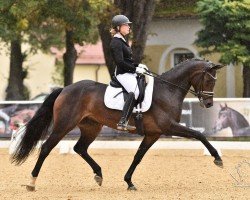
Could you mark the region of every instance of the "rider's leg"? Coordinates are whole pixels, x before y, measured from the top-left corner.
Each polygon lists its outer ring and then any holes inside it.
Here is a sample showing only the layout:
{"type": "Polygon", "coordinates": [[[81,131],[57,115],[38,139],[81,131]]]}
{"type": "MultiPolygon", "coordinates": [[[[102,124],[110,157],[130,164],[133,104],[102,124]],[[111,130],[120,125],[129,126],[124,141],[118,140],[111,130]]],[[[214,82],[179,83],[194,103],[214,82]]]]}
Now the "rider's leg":
{"type": "Polygon", "coordinates": [[[133,92],[130,92],[128,95],[128,97],[124,105],[122,113],[122,116],[118,124],[117,125],[117,129],[120,130],[135,130],[136,128],[137,127],[128,125],[129,118],[133,110],[135,103],[135,96],[133,92]]]}
{"type": "Polygon", "coordinates": [[[123,74],[120,74],[116,76],[117,80],[121,83],[124,88],[128,93],[133,92],[135,96],[135,99],[137,99],[139,95],[139,89],[137,83],[137,81],[136,76],[138,75],[131,73],[127,73],[123,74]]]}
{"type": "Polygon", "coordinates": [[[120,74],[115,77],[118,79],[118,80],[129,94],[128,97],[128,98],[125,103],[123,108],[122,115],[121,119],[117,125],[117,129],[122,130],[133,130],[137,129],[133,126],[129,126],[128,123],[129,118],[132,112],[135,105],[135,100],[138,98],[139,94],[139,90],[137,84],[136,74],[128,73],[124,73],[126,74],[120,74]]]}

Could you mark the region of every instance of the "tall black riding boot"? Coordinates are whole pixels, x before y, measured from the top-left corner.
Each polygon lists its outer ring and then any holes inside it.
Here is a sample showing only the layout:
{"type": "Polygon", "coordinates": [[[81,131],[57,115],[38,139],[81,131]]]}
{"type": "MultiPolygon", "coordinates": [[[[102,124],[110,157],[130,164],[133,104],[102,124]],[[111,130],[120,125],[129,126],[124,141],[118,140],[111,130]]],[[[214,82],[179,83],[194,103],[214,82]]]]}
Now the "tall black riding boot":
{"type": "Polygon", "coordinates": [[[135,103],[135,96],[133,92],[130,92],[128,95],[128,97],[124,105],[122,113],[122,116],[118,124],[117,125],[117,129],[120,130],[126,130],[130,131],[131,130],[135,130],[136,128],[137,127],[128,125],[129,118],[133,110],[135,103]]]}

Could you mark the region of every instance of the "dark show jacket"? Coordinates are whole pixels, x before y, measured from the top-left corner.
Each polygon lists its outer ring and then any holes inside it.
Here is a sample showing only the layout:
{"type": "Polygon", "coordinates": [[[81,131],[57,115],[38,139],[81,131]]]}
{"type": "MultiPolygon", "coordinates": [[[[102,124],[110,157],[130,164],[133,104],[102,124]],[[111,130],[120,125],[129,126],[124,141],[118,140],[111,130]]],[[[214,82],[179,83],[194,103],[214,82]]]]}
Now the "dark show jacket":
{"type": "Polygon", "coordinates": [[[136,68],[138,65],[139,64],[134,64],[132,57],[132,51],[129,45],[121,38],[113,37],[110,44],[111,53],[114,61],[117,67],[116,71],[116,75],[120,74],[129,73],[135,73],[136,68]]]}

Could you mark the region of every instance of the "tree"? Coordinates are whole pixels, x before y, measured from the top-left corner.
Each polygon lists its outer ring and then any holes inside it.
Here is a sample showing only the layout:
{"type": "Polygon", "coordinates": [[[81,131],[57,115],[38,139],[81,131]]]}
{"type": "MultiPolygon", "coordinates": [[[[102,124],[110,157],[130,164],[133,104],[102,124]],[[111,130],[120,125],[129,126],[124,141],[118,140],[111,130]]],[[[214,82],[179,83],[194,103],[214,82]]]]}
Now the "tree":
{"type": "Polygon", "coordinates": [[[22,52],[21,44],[28,41],[28,37],[25,37],[30,30],[30,24],[37,19],[38,9],[45,1],[40,1],[30,0],[26,1],[22,0],[7,0],[0,3],[0,35],[1,41],[10,47],[10,71],[9,76],[8,85],[6,89],[6,100],[22,100],[28,98],[28,94],[23,82],[27,75],[27,70],[23,68],[23,63],[29,52],[22,52]]]}
{"type": "MultiPolygon", "coordinates": [[[[85,41],[85,43],[92,43],[96,42],[98,38],[97,25],[98,20],[93,13],[94,11],[93,5],[95,1],[79,0],[68,0],[64,1],[58,0],[48,0],[46,10],[43,10],[49,18],[54,20],[56,26],[61,27],[65,33],[64,38],[65,36],[65,43],[66,51],[63,56],[64,66],[64,86],[72,84],[73,80],[73,74],[77,57],[77,52],[74,45],[77,44],[83,45],[85,41]]],[[[57,37],[57,35],[54,36],[57,37]]]]}
{"type": "Polygon", "coordinates": [[[131,12],[131,20],[133,21],[132,30],[133,34],[132,45],[133,56],[134,60],[136,63],[140,63],[142,60],[147,38],[147,31],[148,29],[153,16],[155,5],[155,0],[142,0],[144,1],[138,0],[134,0],[132,6],[126,6],[127,9],[129,9],[125,11],[129,13],[131,12]],[[132,12],[128,10],[132,8],[132,12]]]}
{"type": "Polygon", "coordinates": [[[110,52],[109,45],[111,40],[111,36],[109,31],[112,17],[116,14],[120,13],[125,15],[133,22],[132,27],[133,36],[132,41],[132,47],[134,62],[139,63],[142,61],[147,37],[147,31],[153,15],[155,6],[155,0],[114,0],[114,4],[110,4],[106,10],[105,15],[101,15],[102,19],[99,25],[99,33],[101,37],[105,59],[110,75],[112,76],[114,72],[115,68],[110,52]]]}
{"type": "Polygon", "coordinates": [[[103,50],[105,61],[106,64],[110,75],[111,76],[113,75],[115,71],[115,67],[116,67],[113,61],[111,53],[109,46],[112,38],[110,32],[110,24],[113,14],[114,13],[118,13],[118,9],[115,8],[114,4],[109,1],[106,2],[108,3],[105,9],[98,12],[100,22],[98,26],[99,33],[102,43],[103,50]]]}
{"type": "Polygon", "coordinates": [[[64,86],[71,84],[73,79],[73,74],[77,53],[74,44],[78,43],[78,44],[82,45],[86,42],[94,42],[98,40],[97,22],[98,24],[97,15],[93,14],[97,6],[101,7],[104,0],[94,1],[96,0],[68,0],[64,1],[58,0],[43,0],[39,1],[33,0],[8,0],[0,3],[0,37],[6,44],[10,44],[11,58],[10,73],[6,99],[20,100],[29,98],[25,94],[25,88],[23,82],[24,78],[27,76],[28,70],[23,68],[23,62],[28,55],[32,53],[36,53],[39,48],[44,51],[48,51],[51,46],[55,46],[59,48],[66,45],[66,51],[63,56],[64,64],[64,86]],[[29,51],[22,52],[21,47],[22,43],[28,43],[30,47],[29,51]],[[65,40],[65,45],[62,44],[65,40]]]}
{"type": "Polygon", "coordinates": [[[250,97],[250,20],[250,2],[247,0],[201,0],[197,3],[198,7],[198,12],[203,26],[202,30],[198,32],[198,38],[195,42],[197,45],[204,48],[201,52],[201,54],[206,54],[215,52],[219,52],[221,55],[220,62],[225,63],[223,64],[236,63],[234,64],[241,63],[243,66],[243,81],[244,85],[243,92],[243,97],[250,97]]]}

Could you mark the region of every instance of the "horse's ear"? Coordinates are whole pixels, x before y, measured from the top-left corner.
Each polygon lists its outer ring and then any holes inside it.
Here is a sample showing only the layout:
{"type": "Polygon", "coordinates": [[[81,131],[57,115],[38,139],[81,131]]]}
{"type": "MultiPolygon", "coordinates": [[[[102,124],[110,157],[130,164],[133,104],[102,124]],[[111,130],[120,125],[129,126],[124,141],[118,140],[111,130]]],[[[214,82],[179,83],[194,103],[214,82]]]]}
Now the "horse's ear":
{"type": "Polygon", "coordinates": [[[217,64],[213,64],[215,65],[211,68],[217,70],[222,68],[223,67],[225,66],[223,65],[217,64]]]}
{"type": "Polygon", "coordinates": [[[226,102],[225,105],[226,109],[228,107],[226,102]]]}

